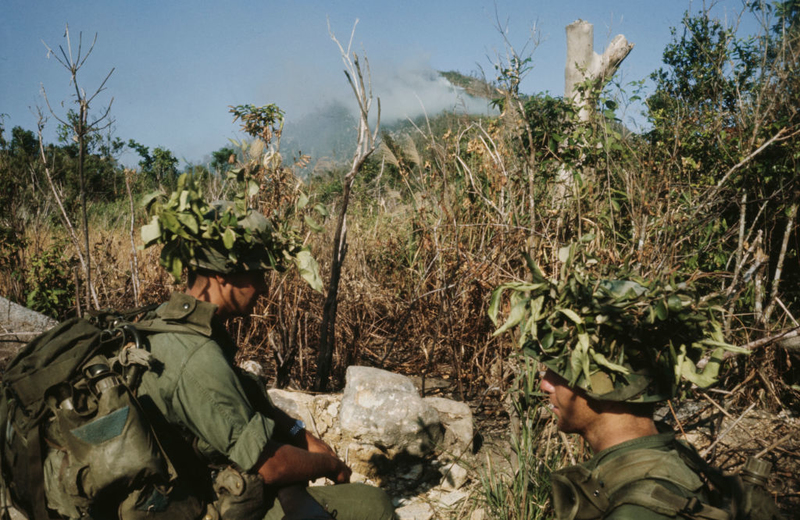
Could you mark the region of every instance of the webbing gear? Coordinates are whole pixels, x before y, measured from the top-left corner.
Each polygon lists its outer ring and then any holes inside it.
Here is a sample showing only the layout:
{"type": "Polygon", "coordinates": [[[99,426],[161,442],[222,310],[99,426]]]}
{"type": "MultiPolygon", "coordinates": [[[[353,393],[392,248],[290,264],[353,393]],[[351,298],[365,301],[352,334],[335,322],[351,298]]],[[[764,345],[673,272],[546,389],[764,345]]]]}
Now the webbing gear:
{"type": "Polygon", "coordinates": [[[670,450],[666,451],[646,448],[634,449],[601,464],[593,470],[581,465],[562,469],[552,475],[552,493],[555,512],[560,520],[585,520],[602,517],[622,505],[637,505],[667,516],[703,520],[775,520],[781,518],[779,511],[765,490],[770,464],[752,457],[744,466],[740,476],[724,474],[704,461],[691,446],[675,440],[672,434],[661,434],[670,450]]]}
{"type": "Polygon", "coordinates": [[[693,497],[703,491],[704,482],[686,463],[678,451],[661,451],[650,449],[635,449],[608,461],[592,471],[583,466],[574,466],[563,469],[553,474],[553,504],[559,519],[580,520],[599,518],[623,504],[635,504],[669,516],[680,514],[686,517],[708,520],[730,520],[735,517],[724,510],[702,502],[693,497]],[[685,490],[687,497],[670,490],[668,484],[685,490]]]}

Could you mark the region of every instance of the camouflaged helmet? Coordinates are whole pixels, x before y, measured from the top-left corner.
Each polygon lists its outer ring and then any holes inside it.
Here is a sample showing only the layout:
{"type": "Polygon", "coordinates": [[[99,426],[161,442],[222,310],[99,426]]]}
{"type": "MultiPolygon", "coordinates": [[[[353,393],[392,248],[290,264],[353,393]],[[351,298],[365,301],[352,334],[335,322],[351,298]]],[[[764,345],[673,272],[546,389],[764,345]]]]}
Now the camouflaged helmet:
{"type": "MultiPolygon", "coordinates": [[[[205,201],[203,191],[194,177],[188,174],[179,176],[176,189],[170,194],[154,193],[144,197],[143,202],[151,221],[140,229],[145,248],[158,244],[163,245],[159,262],[179,282],[185,269],[192,271],[201,269],[224,274],[271,269],[282,271],[292,263],[298,268],[299,276],[318,292],[323,289],[318,266],[309,249],[303,246],[296,230],[287,222],[276,225],[262,214],[247,206],[248,192],[240,190],[233,201],[222,201],[209,204],[205,201]]],[[[258,185],[251,182],[242,185],[257,193],[258,185]]]]}
{"type": "Polygon", "coordinates": [[[672,280],[645,280],[635,275],[626,267],[604,266],[580,249],[580,245],[572,245],[560,251],[559,281],[547,279],[530,257],[527,262],[533,276],[531,282],[516,282],[502,285],[493,292],[489,313],[495,324],[504,292],[510,292],[510,310],[506,322],[496,330],[496,335],[512,328],[518,329],[521,353],[538,361],[568,381],[569,386],[585,390],[590,397],[600,400],[635,402],[659,402],[676,396],[682,384],[692,383],[705,388],[715,382],[724,349],[742,351],[724,342],[716,317],[722,309],[700,298],[689,283],[672,280]],[[710,357],[702,372],[695,365],[700,359],[710,357]]]}
{"type": "Polygon", "coordinates": [[[214,272],[226,274],[239,272],[275,269],[281,271],[285,269],[284,259],[274,254],[275,236],[272,223],[260,213],[249,207],[241,218],[234,216],[233,201],[217,201],[211,204],[212,209],[205,215],[208,222],[229,220],[228,226],[234,230],[232,238],[237,244],[226,243],[224,232],[219,238],[206,240],[194,249],[194,257],[188,263],[190,268],[198,268],[214,272]]]}

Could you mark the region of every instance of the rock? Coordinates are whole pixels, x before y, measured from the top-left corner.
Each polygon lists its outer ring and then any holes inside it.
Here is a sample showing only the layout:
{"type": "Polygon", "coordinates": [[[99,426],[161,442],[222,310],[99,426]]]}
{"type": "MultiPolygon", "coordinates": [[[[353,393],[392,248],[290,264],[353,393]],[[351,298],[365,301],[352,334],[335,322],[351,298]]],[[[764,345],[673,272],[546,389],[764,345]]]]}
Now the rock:
{"type": "Polygon", "coordinates": [[[428,498],[437,502],[447,509],[451,508],[468,497],[469,494],[465,491],[461,491],[459,490],[447,492],[442,490],[437,490],[429,493],[428,498]]]}
{"type": "Polygon", "coordinates": [[[443,475],[444,475],[440,484],[441,488],[445,490],[456,490],[463,486],[468,479],[468,470],[459,464],[454,463],[442,468],[443,475]]]}
{"type": "Polygon", "coordinates": [[[263,365],[255,360],[246,360],[241,362],[239,366],[244,370],[260,378],[264,378],[266,373],[263,365]]]}
{"type": "Polygon", "coordinates": [[[474,434],[472,412],[466,403],[439,397],[428,397],[423,400],[436,409],[445,429],[444,439],[441,451],[453,455],[456,459],[471,451],[474,434]]]}
{"type": "Polygon", "coordinates": [[[347,369],[346,384],[339,415],[339,423],[343,437],[357,444],[372,445],[384,452],[389,459],[399,454],[422,457],[432,454],[436,446],[442,443],[444,431],[438,412],[431,404],[422,399],[410,379],[404,376],[375,368],[351,366],[347,369]]]}
{"type": "Polygon", "coordinates": [[[406,472],[399,477],[406,480],[416,481],[422,476],[424,469],[422,464],[415,464],[406,472]]]}
{"type": "Polygon", "coordinates": [[[310,431],[314,432],[313,426],[316,420],[314,412],[314,397],[308,394],[278,389],[269,389],[268,392],[270,398],[275,406],[295,418],[302,420],[310,431]]]}
{"type": "Polygon", "coordinates": [[[432,507],[425,503],[414,503],[409,505],[396,509],[395,513],[397,520],[429,520],[433,518],[434,512],[432,507]]]}
{"type": "Polygon", "coordinates": [[[0,329],[4,333],[0,343],[0,367],[4,367],[7,361],[16,354],[20,347],[24,345],[39,334],[55,326],[59,322],[49,317],[0,297],[0,329]]]}

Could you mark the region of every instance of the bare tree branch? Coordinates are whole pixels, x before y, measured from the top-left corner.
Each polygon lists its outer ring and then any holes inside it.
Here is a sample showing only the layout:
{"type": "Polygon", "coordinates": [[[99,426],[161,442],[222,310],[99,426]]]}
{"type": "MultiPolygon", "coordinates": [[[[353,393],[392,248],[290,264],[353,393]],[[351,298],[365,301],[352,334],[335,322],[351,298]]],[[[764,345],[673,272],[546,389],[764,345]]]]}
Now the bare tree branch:
{"type": "Polygon", "coordinates": [[[331,271],[326,298],[323,310],[315,387],[318,391],[326,391],[330,375],[335,341],[335,328],[337,309],[338,289],[342,268],[347,251],[347,211],[352,188],[355,178],[361,167],[369,156],[376,148],[376,142],[380,126],[380,101],[378,99],[377,120],[374,132],[370,130],[369,116],[372,100],[371,79],[369,61],[365,58],[366,80],[357,55],[353,53],[351,58],[350,51],[358,19],[354,24],[346,52],[335,36],[328,21],[329,34],[339,48],[345,68],[345,74],[356,98],[359,110],[359,118],[357,144],[349,172],[344,176],[343,185],[342,203],[339,213],[332,251],[331,271]]]}

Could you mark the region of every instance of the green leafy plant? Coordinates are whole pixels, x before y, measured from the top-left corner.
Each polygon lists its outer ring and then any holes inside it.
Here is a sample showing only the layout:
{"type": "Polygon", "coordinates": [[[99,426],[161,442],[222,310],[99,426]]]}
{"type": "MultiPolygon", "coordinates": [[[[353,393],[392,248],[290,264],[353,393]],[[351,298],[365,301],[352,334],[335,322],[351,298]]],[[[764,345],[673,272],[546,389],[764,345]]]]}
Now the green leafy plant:
{"type": "Polygon", "coordinates": [[[75,288],[73,276],[62,256],[65,244],[64,242],[57,242],[52,245],[31,259],[26,277],[26,285],[31,288],[26,297],[26,306],[32,309],[57,319],[61,317],[62,313],[71,306],[74,300],[75,288]]]}

